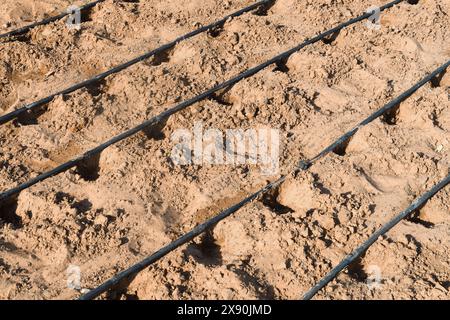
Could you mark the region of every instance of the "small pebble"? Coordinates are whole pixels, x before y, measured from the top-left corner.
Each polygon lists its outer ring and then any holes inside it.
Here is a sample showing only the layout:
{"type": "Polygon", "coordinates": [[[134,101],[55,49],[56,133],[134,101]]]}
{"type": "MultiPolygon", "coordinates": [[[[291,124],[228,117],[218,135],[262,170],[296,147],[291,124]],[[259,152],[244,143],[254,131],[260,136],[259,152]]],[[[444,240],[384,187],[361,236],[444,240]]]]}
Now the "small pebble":
{"type": "Polygon", "coordinates": [[[108,221],[108,218],[105,216],[101,214],[97,216],[94,221],[94,224],[98,225],[102,225],[103,226],[107,225],[108,221]]]}

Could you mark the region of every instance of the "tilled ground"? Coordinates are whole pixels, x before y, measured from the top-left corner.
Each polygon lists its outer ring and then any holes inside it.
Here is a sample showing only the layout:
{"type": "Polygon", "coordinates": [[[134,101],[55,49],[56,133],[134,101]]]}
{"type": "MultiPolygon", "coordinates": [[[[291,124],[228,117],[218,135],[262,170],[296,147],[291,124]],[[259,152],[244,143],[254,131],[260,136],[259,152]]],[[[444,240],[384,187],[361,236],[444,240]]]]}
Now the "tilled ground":
{"type": "MultiPolygon", "coordinates": [[[[105,150],[88,170],[74,169],[49,179],[21,193],[17,200],[2,205],[0,220],[0,299],[37,299],[76,298],[81,293],[67,287],[67,269],[71,264],[81,267],[83,289],[92,288],[186,232],[199,223],[278,177],[263,175],[260,165],[175,165],[170,156],[174,145],[170,135],[178,129],[192,129],[195,123],[218,130],[272,128],[280,130],[280,174],[288,172],[299,160],[313,157],[336,138],[450,58],[450,1],[419,0],[417,4],[403,3],[381,14],[381,30],[373,30],[361,22],[343,30],[335,39],[314,44],[291,56],[284,65],[271,67],[239,83],[217,97],[199,103],[171,117],[163,126],[148,130],[105,150]]],[[[321,160],[308,171],[291,177],[274,193],[270,201],[252,203],[218,225],[211,232],[176,251],[136,276],[133,280],[105,298],[140,299],[297,299],[370,234],[449,173],[450,137],[450,76],[448,72],[439,80],[425,86],[400,105],[396,113],[377,120],[357,133],[346,148],[321,160]]],[[[0,189],[6,190],[79,155],[107,139],[319,33],[386,1],[314,0],[279,0],[266,12],[252,12],[227,22],[224,28],[180,43],[173,49],[110,77],[98,84],[55,99],[40,114],[23,117],[0,127],[0,189]]],[[[0,41],[0,108],[5,113],[108,69],[251,3],[251,1],[179,0],[107,1],[84,15],[81,30],[69,30],[63,21],[35,28],[29,34],[14,41],[0,41]]],[[[411,219],[402,222],[367,251],[363,257],[316,296],[320,299],[448,299],[450,295],[450,188],[441,191],[411,219]],[[379,275],[379,286],[367,286],[367,279],[379,275]]],[[[0,4],[0,34],[65,9],[70,1],[26,1],[22,4],[7,0],[0,4]]]]}

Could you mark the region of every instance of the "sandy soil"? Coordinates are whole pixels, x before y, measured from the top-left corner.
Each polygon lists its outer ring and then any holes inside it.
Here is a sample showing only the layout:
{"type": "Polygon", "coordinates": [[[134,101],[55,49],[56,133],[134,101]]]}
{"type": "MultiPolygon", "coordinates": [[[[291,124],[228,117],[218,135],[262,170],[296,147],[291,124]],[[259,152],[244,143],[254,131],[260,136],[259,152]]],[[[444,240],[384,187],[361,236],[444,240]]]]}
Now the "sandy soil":
{"type": "MultiPolygon", "coordinates": [[[[285,173],[300,159],[312,157],[330,142],[450,58],[450,1],[420,0],[414,5],[405,2],[382,14],[382,28],[374,31],[361,22],[342,31],[334,41],[317,43],[290,57],[283,68],[269,68],[234,86],[220,98],[204,101],[170,118],[163,128],[140,134],[104,151],[91,172],[73,169],[22,192],[16,201],[2,205],[0,219],[0,299],[74,299],[81,293],[67,287],[67,269],[71,264],[81,267],[83,288],[92,288],[171,241],[200,222],[278,177],[262,175],[259,165],[174,165],[169,156],[172,148],[171,133],[180,128],[190,128],[199,120],[207,127],[222,129],[271,127],[281,130],[281,173],[285,173]]],[[[450,77],[448,72],[439,82],[426,85],[400,106],[397,114],[376,121],[357,133],[342,155],[333,154],[320,161],[310,171],[288,179],[273,196],[272,206],[257,201],[216,226],[212,232],[171,254],[139,275],[130,283],[105,298],[138,299],[297,299],[371,233],[449,173],[450,125],[450,77]],[[282,214],[273,203],[291,208],[282,214]]],[[[278,0],[265,15],[249,13],[228,22],[220,32],[204,34],[182,43],[166,54],[134,66],[96,85],[56,99],[38,117],[25,117],[0,127],[0,188],[6,190],[76,156],[90,148],[164,110],[343,21],[385,1],[365,0],[278,0]]],[[[0,42],[0,107],[4,113],[114,66],[251,3],[251,1],[177,0],[107,1],[87,13],[80,31],[67,29],[64,20],[34,29],[25,38],[0,42]]],[[[450,299],[450,188],[446,188],[430,201],[415,217],[403,222],[372,246],[364,257],[317,295],[318,299],[450,299]],[[378,269],[382,280],[379,287],[368,288],[366,278],[378,269]]],[[[70,1],[3,1],[0,5],[0,33],[65,9],[70,1]]]]}

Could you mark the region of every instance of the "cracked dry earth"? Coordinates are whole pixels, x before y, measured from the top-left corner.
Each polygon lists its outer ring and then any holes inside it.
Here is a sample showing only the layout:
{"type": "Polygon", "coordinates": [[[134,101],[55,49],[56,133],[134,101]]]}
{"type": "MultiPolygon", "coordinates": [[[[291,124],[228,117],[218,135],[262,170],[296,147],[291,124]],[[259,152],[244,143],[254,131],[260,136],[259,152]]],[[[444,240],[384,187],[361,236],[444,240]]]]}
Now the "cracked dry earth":
{"type": "MultiPolygon", "coordinates": [[[[202,121],[205,128],[227,129],[272,128],[280,130],[280,174],[287,173],[299,160],[313,157],[335,139],[449,59],[450,55],[450,1],[431,0],[405,1],[381,14],[381,30],[370,29],[362,22],[342,30],[335,39],[316,43],[292,55],[283,65],[270,67],[217,96],[199,103],[171,117],[163,126],[155,127],[107,149],[88,166],[71,169],[21,192],[18,198],[2,204],[0,218],[0,299],[72,299],[81,293],[67,287],[67,269],[71,264],[81,267],[81,288],[91,289],[186,232],[199,223],[279,177],[263,175],[259,165],[175,165],[171,160],[171,134],[178,129],[192,129],[195,122],[202,121]]],[[[255,201],[217,225],[214,230],[175,251],[142,272],[131,281],[101,298],[111,299],[297,299],[368,236],[450,172],[450,72],[417,91],[394,112],[361,129],[345,148],[322,159],[308,171],[291,177],[266,201],[255,201]]],[[[172,50],[134,66],[95,85],[55,99],[39,112],[0,126],[0,188],[5,191],[64,162],[152,116],[294,46],[304,40],[364,12],[367,8],[388,2],[373,0],[277,0],[268,10],[248,13],[227,22],[221,29],[181,42],[172,50]]],[[[81,30],[68,29],[64,20],[38,27],[19,39],[0,41],[0,107],[3,114],[103,71],[247,5],[252,1],[180,0],[106,1],[84,14],[81,30]]],[[[450,190],[447,186],[419,211],[380,239],[359,260],[342,273],[315,297],[319,299],[450,299],[450,190]],[[376,270],[380,275],[380,286],[370,287],[366,283],[376,270]]],[[[60,0],[15,1],[5,0],[0,3],[0,34],[64,10],[72,3],[60,0]]]]}

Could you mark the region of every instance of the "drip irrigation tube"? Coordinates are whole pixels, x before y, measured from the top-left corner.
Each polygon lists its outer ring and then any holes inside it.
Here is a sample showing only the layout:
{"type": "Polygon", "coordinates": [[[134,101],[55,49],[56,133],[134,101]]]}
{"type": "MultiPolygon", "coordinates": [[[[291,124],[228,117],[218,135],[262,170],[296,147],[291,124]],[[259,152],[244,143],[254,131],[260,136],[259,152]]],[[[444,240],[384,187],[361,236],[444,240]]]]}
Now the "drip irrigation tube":
{"type": "Polygon", "coordinates": [[[56,97],[60,95],[68,94],[104,79],[113,74],[117,73],[149,58],[174,47],[181,42],[202,33],[213,29],[224,24],[228,19],[236,17],[253,10],[270,2],[272,0],[262,0],[226,16],[223,18],[208,25],[199,28],[182,36],[179,37],[172,41],[133,59],[88,79],[73,85],[61,91],[51,94],[48,96],[19,108],[4,115],[0,116],[0,125],[10,121],[29,111],[36,109],[52,101],[56,97]]]}
{"type": "Polygon", "coordinates": [[[358,258],[372,245],[376,242],[378,238],[385,234],[402,220],[420,208],[437,193],[449,184],[450,184],[450,174],[446,178],[437,184],[430,190],[417,199],[405,210],[396,216],[394,218],[384,225],[374,233],[360,246],[343,260],[334,268],[321,280],[303,296],[304,301],[312,298],[323,288],[336,277],[344,269],[358,258]]]}
{"type": "Polygon", "coordinates": [[[122,281],[136,274],[165,256],[179,247],[185,244],[212,227],[222,220],[231,215],[237,211],[248,203],[253,201],[266,192],[276,186],[282,183],[288,176],[283,176],[283,177],[269,184],[264,188],[242,200],[242,201],[223,211],[214,217],[199,225],[173,242],[162,248],[147,258],[127,269],[104,283],[98,287],[90,291],[79,298],[79,300],[91,300],[117,285],[122,281]]]}
{"type": "MultiPolygon", "coordinates": [[[[129,130],[125,131],[109,140],[86,152],[78,157],[60,165],[53,169],[37,176],[18,186],[3,192],[0,195],[0,202],[13,196],[17,195],[22,191],[36,184],[70,169],[100,153],[108,147],[134,135],[148,127],[152,126],[165,120],[174,114],[188,107],[209,97],[218,91],[235,84],[244,79],[254,75],[269,66],[285,59],[297,51],[330,35],[350,25],[370,17],[372,13],[365,13],[323,33],[287,51],[276,56],[269,60],[238,75],[212,88],[169,109],[129,130]]],[[[397,0],[383,6],[380,10],[385,10],[404,0],[397,0]]]]}
{"type": "MultiPolygon", "coordinates": [[[[93,299],[117,285],[122,281],[131,277],[176,249],[185,244],[223,220],[268,191],[284,182],[290,174],[308,170],[314,163],[327,154],[331,152],[338,146],[339,146],[347,141],[341,137],[332,144],[333,148],[328,147],[321,152],[315,157],[308,161],[301,161],[291,173],[285,175],[244,199],[240,202],[221,212],[217,215],[196,227],[192,230],[145,259],[115,276],[98,287],[81,296],[79,300],[88,300],[93,299]]],[[[409,89],[364,120],[360,125],[343,136],[347,139],[356,133],[358,129],[370,123],[402,101],[410,96],[422,86],[444,71],[450,64],[450,59],[448,62],[437,69],[409,89]]],[[[433,190],[426,194],[428,195],[432,194],[433,190]]]]}
{"type": "MultiPolygon", "coordinates": [[[[42,20],[20,28],[15,30],[13,30],[3,34],[0,34],[0,39],[5,38],[21,35],[26,33],[30,30],[38,26],[45,25],[58,20],[62,19],[67,16],[71,14],[70,12],[64,12],[54,16],[50,17],[42,20]]],[[[97,0],[79,7],[80,11],[81,12],[82,12],[89,9],[94,7],[98,4],[103,2],[106,0],[97,0]]]]}

